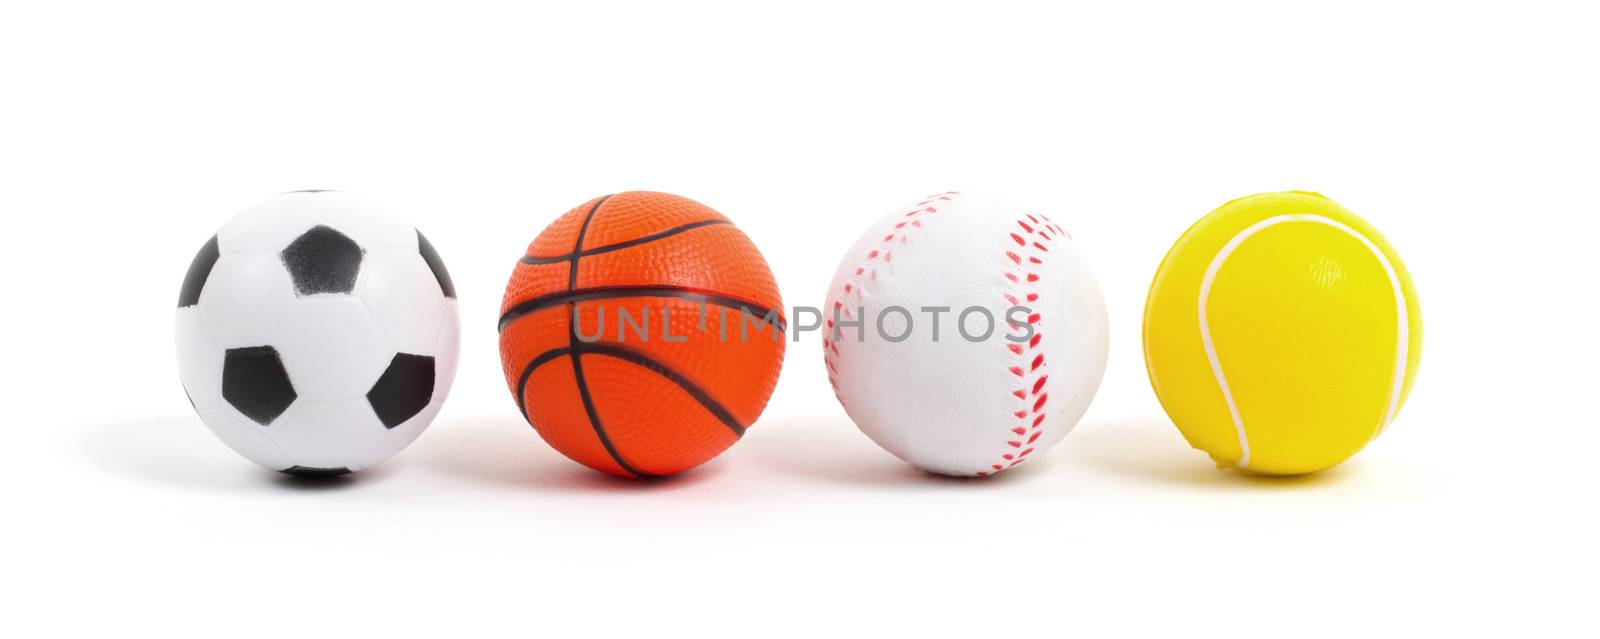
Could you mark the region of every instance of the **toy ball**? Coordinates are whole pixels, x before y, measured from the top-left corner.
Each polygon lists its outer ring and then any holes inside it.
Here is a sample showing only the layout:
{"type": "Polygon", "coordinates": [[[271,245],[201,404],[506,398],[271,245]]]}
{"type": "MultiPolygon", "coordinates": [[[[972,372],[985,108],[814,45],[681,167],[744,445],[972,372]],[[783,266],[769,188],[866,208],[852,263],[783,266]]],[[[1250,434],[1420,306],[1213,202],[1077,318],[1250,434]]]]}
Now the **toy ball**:
{"type": "Polygon", "coordinates": [[[657,477],[675,474],[702,464],[737,442],[762,412],[774,388],[783,359],[785,322],[777,285],[759,250],[726,217],[695,201],[663,192],[624,192],[592,199],[559,217],[536,237],[515,267],[506,289],[499,326],[501,357],[508,386],[522,414],[544,440],[566,456],[593,469],[625,477],[657,477]]]}
{"type": "Polygon", "coordinates": [[[1382,433],[1400,409],[1412,385],[1421,356],[1421,313],[1412,281],[1398,254],[1372,225],[1317,193],[1286,192],[1255,195],[1230,202],[1201,219],[1183,234],[1163,260],[1148,293],[1143,336],[1149,377],[1162,406],[1192,446],[1207,453],[1221,466],[1257,474],[1286,475],[1319,471],[1340,464],[1382,433]]]}
{"type": "Polygon", "coordinates": [[[279,195],[233,217],[198,251],[182,284],[176,319],[177,355],[182,384],[201,419],[228,447],[261,466],[298,476],[335,476],[372,466],[398,453],[429,425],[449,392],[457,363],[458,321],[454,287],[441,259],[425,237],[408,224],[351,195],[329,191],[300,191],[279,195]]]}
{"type": "Polygon", "coordinates": [[[895,209],[870,226],[841,260],[824,305],[824,362],[836,396],[849,416],[868,437],[899,458],[927,472],[956,476],[989,476],[1035,459],[1062,439],[1083,415],[1100,384],[1107,360],[1107,316],[1100,287],[1070,234],[1043,213],[994,200],[950,192],[927,197],[895,209]]]}

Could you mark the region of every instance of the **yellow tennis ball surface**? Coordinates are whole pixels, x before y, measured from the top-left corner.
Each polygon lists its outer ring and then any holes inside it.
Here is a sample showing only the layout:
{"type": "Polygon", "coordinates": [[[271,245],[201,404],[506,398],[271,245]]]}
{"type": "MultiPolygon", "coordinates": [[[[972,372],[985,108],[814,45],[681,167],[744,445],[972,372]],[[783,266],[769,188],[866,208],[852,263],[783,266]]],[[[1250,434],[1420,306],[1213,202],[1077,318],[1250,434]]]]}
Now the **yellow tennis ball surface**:
{"type": "Polygon", "coordinates": [[[1393,420],[1410,391],[1421,355],[1421,313],[1412,281],[1397,252],[1372,225],[1327,198],[1310,192],[1263,193],[1231,201],[1201,219],[1183,234],[1161,263],[1148,295],[1143,334],[1148,375],[1162,406],[1192,446],[1209,454],[1218,464],[1251,473],[1279,475],[1307,473],[1334,467],[1359,451],[1393,420]]]}

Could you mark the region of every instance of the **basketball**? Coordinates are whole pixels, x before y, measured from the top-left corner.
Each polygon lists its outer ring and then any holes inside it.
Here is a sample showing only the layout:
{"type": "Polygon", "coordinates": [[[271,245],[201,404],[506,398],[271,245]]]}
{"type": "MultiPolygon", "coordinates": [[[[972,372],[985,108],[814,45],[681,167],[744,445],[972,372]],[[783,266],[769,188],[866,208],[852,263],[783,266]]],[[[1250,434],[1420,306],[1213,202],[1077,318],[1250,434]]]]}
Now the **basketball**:
{"type": "Polygon", "coordinates": [[[644,478],[672,475],[701,465],[737,442],[762,412],[776,384],[783,358],[786,322],[778,289],[766,262],[752,242],[722,214],[688,198],[657,192],[625,192],[593,199],[563,214],[536,237],[515,267],[505,292],[499,325],[501,354],[506,382],[522,414],[546,442],[566,456],[593,469],[625,477],[644,478]]]}
{"type": "Polygon", "coordinates": [[[1254,195],[1229,202],[1198,221],[1174,245],[1161,264],[1149,292],[1144,321],[1144,341],[1148,376],[1163,407],[1192,446],[1207,453],[1221,466],[1255,474],[1288,475],[1314,472],[1338,465],[1362,449],[1391,423],[1410,392],[1421,356],[1421,313],[1413,283],[1398,253],[1371,224],[1315,192],[1284,192],[1254,195]]]}

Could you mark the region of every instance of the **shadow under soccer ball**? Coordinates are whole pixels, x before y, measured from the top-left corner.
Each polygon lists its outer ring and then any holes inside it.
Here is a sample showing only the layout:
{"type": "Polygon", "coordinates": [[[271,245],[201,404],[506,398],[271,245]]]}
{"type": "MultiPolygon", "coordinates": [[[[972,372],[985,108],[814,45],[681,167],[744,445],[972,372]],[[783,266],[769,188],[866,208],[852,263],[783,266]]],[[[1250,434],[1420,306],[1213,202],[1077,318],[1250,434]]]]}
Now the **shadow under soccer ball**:
{"type": "Polygon", "coordinates": [[[302,490],[316,492],[349,488],[381,481],[391,475],[386,467],[364,472],[328,477],[299,477],[272,471],[219,451],[221,444],[189,418],[135,418],[127,420],[97,422],[86,426],[77,441],[77,448],[98,468],[114,474],[136,480],[225,492],[302,490]]]}

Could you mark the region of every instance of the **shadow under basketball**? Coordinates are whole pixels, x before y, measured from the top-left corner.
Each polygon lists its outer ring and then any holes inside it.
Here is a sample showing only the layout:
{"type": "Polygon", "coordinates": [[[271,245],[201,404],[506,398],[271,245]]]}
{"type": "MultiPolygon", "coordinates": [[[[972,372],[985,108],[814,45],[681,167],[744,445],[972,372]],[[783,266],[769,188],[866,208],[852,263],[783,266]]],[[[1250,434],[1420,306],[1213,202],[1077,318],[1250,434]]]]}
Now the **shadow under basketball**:
{"type": "Polygon", "coordinates": [[[722,471],[716,461],[680,474],[661,478],[639,479],[621,477],[591,469],[567,458],[550,448],[528,424],[513,416],[505,418],[473,417],[452,420],[429,433],[427,446],[419,448],[412,459],[419,464],[467,481],[524,490],[585,491],[608,492],[669,491],[692,487],[717,477],[722,471]]]}

